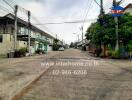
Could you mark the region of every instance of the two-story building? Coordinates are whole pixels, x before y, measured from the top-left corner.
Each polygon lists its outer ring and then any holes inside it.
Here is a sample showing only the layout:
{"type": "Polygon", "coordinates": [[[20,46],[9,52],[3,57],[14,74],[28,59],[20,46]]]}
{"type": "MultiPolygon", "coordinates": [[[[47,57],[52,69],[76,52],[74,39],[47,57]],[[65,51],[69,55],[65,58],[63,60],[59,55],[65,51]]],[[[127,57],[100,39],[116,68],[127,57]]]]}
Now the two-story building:
{"type": "MultiPolygon", "coordinates": [[[[0,17],[0,54],[6,54],[11,50],[14,48],[14,20],[15,18],[13,14],[7,14],[7,15],[0,17]]],[[[52,46],[54,37],[47,33],[32,25],[30,25],[30,35],[31,33],[30,40],[31,43],[30,46],[31,53],[35,53],[36,50],[41,48],[41,49],[46,51],[47,52],[52,50],[52,46]]],[[[25,47],[29,48],[28,47],[28,30],[29,32],[28,24],[27,22],[19,18],[17,18],[17,37],[16,48],[19,49],[25,47]]]]}

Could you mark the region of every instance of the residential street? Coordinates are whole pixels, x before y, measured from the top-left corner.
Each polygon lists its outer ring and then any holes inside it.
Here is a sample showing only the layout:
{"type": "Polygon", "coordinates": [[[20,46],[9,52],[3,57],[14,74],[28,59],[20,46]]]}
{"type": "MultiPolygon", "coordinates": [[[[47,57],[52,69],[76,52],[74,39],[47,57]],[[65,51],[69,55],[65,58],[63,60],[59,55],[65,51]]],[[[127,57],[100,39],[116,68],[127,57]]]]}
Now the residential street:
{"type": "MultiPolygon", "coordinates": [[[[85,53],[81,51],[74,49],[70,49],[60,52],[53,57],[49,58],[46,61],[41,59],[43,59],[43,57],[36,59],[36,61],[39,65],[40,61],[44,64],[40,66],[43,68],[41,69],[45,68],[44,63],[48,61],[49,65],[54,62],[54,66],[53,64],[46,73],[44,73],[42,77],[34,84],[31,87],[23,96],[20,100],[131,100],[132,98],[132,78],[131,80],[132,74],[132,69],[131,65],[132,63],[131,61],[123,60],[118,60],[102,59],[89,56],[85,51],[85,53]],[[75,63],[78,64],[83,62],[85,64],[82,66],[75,66],[75,63]],[[87,62],[87,66],[85,65],[87,62]],[[69,64],[69,66],[67,65],[65,64],[69,64]]],[[[22,67],[26,66],[25,62],[21,67],[22,67]]],[[[31,67],[32,65],[31,66],[27,66],[27,67],[31,67]]]]}
{"type": "Polygon", "coordinates": [[[0,64],[0,100],[7,100],[15,94],[20,90],[21,90],[21,88],[27,84],[39,74],[40,74],[41,70],[46,70],[46,68],[42,68],[41,63],[43,61],[49,57],[51,57],[58,54],[60,52],[51,52],[45,55],[41,55],[28,57],[20,58],[1,59],[0,64]]]}
{"type": "Polygon", "coordinates": [[[132,100],[132,0],[0,0],[0,100],[132,100]]]}

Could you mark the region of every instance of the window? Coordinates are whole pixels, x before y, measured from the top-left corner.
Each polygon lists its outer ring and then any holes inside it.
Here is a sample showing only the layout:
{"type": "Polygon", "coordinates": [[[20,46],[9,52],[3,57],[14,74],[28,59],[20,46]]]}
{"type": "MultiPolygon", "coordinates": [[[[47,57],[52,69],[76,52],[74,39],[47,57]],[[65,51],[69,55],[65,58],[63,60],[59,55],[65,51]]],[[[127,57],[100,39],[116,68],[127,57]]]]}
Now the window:
{"type": "Polygon", "coordinates": [[[4,42],[3,41],[3,35],[0,35],[0,43],[4,42]]]}

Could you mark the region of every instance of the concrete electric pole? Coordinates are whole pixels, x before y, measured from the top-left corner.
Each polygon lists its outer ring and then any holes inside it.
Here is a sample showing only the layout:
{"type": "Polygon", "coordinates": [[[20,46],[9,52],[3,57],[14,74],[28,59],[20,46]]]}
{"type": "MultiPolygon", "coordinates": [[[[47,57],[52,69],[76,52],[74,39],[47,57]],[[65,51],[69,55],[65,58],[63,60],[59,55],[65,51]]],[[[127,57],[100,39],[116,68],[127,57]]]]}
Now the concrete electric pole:
{"type": "MultiPolygon", "coordinates": [[[[118,22],[118,17],[116,15],[114,18],[115,22],[115,26],[116,32],[115,30],[116,34],[116,42],[115,51],[118,51],[119,49],[119,35],[118,31],[119,27],[118,22]]],[[[119,6],[122,2],[124,0],[120,0],[118,3],[116,0],[113,0],[113,6],[119,6]]]]}
{"type": "Polygon", "coordinates": [[[79,33],[78,35],[78,43],[79,41],[79,33]]]}
{"type": "Polygon", "coordinates": [[[14,28],[14,52],[17,48],[17,18],[18,6],[16,4],[15,8],[15,12],[14,10],[15,15],[15,19],[14,28]]]}
{"type": "Polygon", "coordinates": [[[56,40],[57,38],[57,33],[56,35],[56,40]]]}
{"type": "Polygon", "coordinates": [[[30,46],[31,44],[31,35],[30,26],[31,28],[30,24],[30,20],[31,14],[29,10],[28,13],[28,47],[29,57],[31,54],[30,46]]]}
{"type": "Polygon", "coordinates": [[[83,42],[83,26],[81,27],[82,33],[82,44],[83,42]]]}
{"type": "MultiPolygon", "coordinates": [[[[100,23],[100,39],[102,37],[103,33],[103,23],[104,13],[103,4],[103,0],[100,0],[100,13],[99,17],[100,23]]],[[[102,50],[102,45],[103,41],[101,39],[100,42],[100,48],[99,49],[101,50],[99,50],[101,54],[102,50]]],[[[103,47],[103,53],[105,57],[105,51],[103,47]]]]}
{"type": "Polygon", "coordinates": [[[101,0],[100,3],[101,9],[100,10],[100,14],[103,15],[104,14],[103,5],[103,0],[101,0]]]}
{"type": "MultiPolygon", "coordinates": [[[[118,17],[115,16],[114,18],[115,22],[115,26],[116,32],[115,30],[116,34],[116,42],[115,51],[118,51],[119,49],[119,41],[118,28],[118,17]]],[[[118,5],[116,1],[117,0],[113,0],[113,6],[117,6],[118,5]]]]}

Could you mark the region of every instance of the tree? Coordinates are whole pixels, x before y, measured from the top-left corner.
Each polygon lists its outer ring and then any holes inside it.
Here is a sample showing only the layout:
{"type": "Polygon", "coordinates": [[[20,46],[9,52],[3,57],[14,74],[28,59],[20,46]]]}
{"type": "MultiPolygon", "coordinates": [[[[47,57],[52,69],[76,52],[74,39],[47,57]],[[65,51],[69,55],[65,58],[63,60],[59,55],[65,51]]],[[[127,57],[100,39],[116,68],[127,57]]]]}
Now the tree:
{"type": "Polygon", "coordinates": [[[53,44],[53,50],[56,51],[58,50],[60,46],[58,44],[59,40],[58,39],[54,39],[53,44]]]}
{"type": "Polygon", "coordinates": [[[71,41],[70,48],[73,48],[74,47],[74,43],[72,42],[71,41]]]}
{"type": "Polygon", "coordinates": [[[121,17],[119,19],[119,39],[123,44],[124,46],[128,46],[127,45],[132,39],[132,15],[131,15],[127,13],[125,14],[121,17]]]}
{"type": "MultiPolygon", "coordinates": [[[[98,21],[94,23],[93,22],[87,30],[86,34],[86,38],[96,45],[97,48],[100,44],[100,40],[104,45],[104,47],[107,46],[110,48],[115,48],[116,41],[115,26],[114,18],[109,14],[105,14],[104,17],[103,22],[102,20],[103,26],[101,27],[99,22],[98,21]],[[101,28],[104,31],[102,32],[101,33],[101,28]]],[[[128,48],[128,42],[130,45],[130,39],[131,41],[132,39],[132,15],[131,15],[127,13],[123,15],[124,16],[119,17],[119,39],[121,43],[122,41],[123,45],[124,46],[126,47],[124,48],[128,48]]],[[[129,48],[130,46],[129,44],[129,48]]]]}

